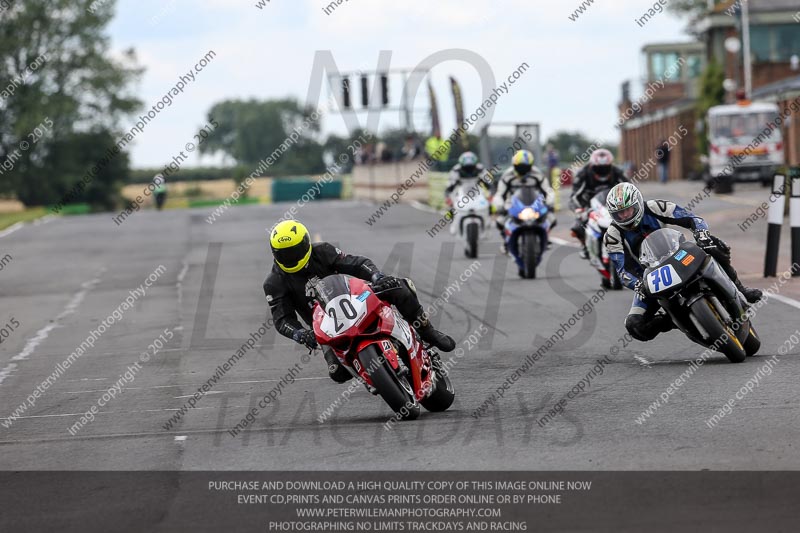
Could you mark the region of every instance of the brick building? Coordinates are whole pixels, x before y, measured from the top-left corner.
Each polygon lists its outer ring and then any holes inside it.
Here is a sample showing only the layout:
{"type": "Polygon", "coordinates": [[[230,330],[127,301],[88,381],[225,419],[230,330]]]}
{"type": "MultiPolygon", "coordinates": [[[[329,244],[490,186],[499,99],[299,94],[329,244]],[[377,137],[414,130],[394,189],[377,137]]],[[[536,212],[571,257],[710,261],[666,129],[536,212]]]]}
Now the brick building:
{"type": "MultiPolygon", "coordinates": [[[[643,47],[647,67],[644,80],[644,94],[641,98],[631,99],[629,82],[623,84],[621,101],[619,105],[621,127],[620,158],[640,170],[639,179],[655,179],[655,149],[664,139],[680,140],[672,148],[669,173],[672,179],[684,179],[696,173],[702,167],[697,147],[697,135],[704,135],[702,118],[696,110],[700,78],[704,69],[713,60],[722,65],[726,77],[742,86],[743,74],[741,54],[732,54],[725,50],[725,39],[739,36],[740,17],[733,11],[739,3],[731,0],[713,2],[707,14],[695,23],[692,32],[700,37],[696,42],[654,44],[643,47]],[[682,128],[687,132],[678,139],[675,132],[682,128]]],[[[748,0],[750,11],[753,99],[776,102],[785,105],[800,96],[800,71],[797,57],[800,52],[800,5],[797,0],[748,0]]],[[[800,165],[800,113],[788,120],[783,132],[787,164],[800,165]]],[[[726,98],[729,103],[735,102],[735,91],[729,91],[726,98]]]]}

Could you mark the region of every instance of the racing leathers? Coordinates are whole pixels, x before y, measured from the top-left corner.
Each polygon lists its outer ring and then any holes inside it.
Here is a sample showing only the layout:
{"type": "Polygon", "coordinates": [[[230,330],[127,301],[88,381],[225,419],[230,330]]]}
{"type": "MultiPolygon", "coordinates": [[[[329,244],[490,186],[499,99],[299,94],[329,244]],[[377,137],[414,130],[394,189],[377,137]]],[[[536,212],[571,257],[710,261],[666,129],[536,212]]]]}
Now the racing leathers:
{"type": "Polygon", "coordinates": [[[497,214],[496,224],[502,238],[505,242],[504,229],[507,209],[511,206],[512,197],[523,184],[533,182],[545,197],[545,202],[549,209],[548,216],[551,229],[556,225],[555,213],[555,193],[549,181],[540,169],[534,167],[527,174],[520,176],[511,166],[499,177],[497,189],[492,200],[492,206],[497,214]]]}
{"type": "Polygon", "coordinates": [[[645,269],[639,262],[639,256],[642,243],[649,234],[669,225],[679,226],[693,231],[698,242],[718,263],[749,301],[758,300],[761,296],[760,291],[743,287],[731,262],[730,247],[721,240],[708,234],[708,226],[702,218],[693,214],[686,209],[672,202],[664,200],[650,200],[645,203],[643,220],[635,230],[624,230],[613,222],[605,236],[605,244],[622,283],[629,288],[636,291],[630,311],[625,320],[625,326],[629,334],[634,338],[641,341],[653,340],[658,334],[672,330],[675,326],[670,317],[664,313],[658,313],[660,306],[654,297],[644,298],[638,289],[645,269]]]}
{"type": "Polygon", "coordinates": [[[471,172],[463,169],[461,165],[457,164],[451,170],[448,177],[448,184],[444,192],[446,201],[448,198],[452,204],[455,199],[452,196],[453,192],[462,184],[467,191],[473,187],[481,186],[488,188],[492,182],[492,177],[482,164],[478,164],[471,172]]]}
{"type": "Polygon", "coordinates": [[[620,167],[612,166],[610,174],[604,182],[596,177],[590,165],[586,165],[576,176],[569,204],[571,209],[575,211],[576,219],[571,229],[585,250],[586,225],[588,214],[587,210],[590,206],[592,198],[599,192],[605,189],[609,190],[620,183],[629,181],[620,167]]]}
{"type": "MultiPolygon", "coordinates": [[[[288,273],[274,265],[263,286],[276,330],[283,335],[301,343],[312,333],[307,329],[313,322],[313,302],[306,292],[306,284],[313,277],[323,278],[333,274],[345,274],[373,283],[373,289],[382,300],[394,306],[409,323],[414,325],[423,340],[445,351],[452,351],[456,345],[452,339],[434,329],[424,312],[412,283],[408,280],[384,276],[370,259],[344,253],[330,243],[313,243],[308,265],[297,273],[288,273]],[[391,289],[381,293],[376,286],[388,280],[391,289]]],[[[349,371],[340,365],[335,355],[327,348],[323,350],[331,378],[341,384],[352,377],[349,371]]],[[[311,339],[304,343],[314,345],[315,341],[311,339]]]]}

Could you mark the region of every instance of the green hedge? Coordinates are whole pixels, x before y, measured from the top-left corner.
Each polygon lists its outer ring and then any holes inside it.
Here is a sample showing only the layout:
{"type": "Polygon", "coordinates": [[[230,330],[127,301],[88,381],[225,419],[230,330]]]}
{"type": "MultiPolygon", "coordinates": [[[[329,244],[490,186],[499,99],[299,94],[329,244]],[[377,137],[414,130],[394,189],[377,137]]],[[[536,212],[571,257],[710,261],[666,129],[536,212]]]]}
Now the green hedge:
{"type": "MultiPolygon", "coordinates": [[[[231,179],[234,175],[236,171],[236,167],[194,167],[192,168],[182,168],[178,172],[169,174],[166,181],[193,181],[210,180],[231,179]]],[[[130,175],[127,183],[150,183],[153,179],[155,175],[163,172],[163,168],[156,168],[152,169],[134,169],[130,171],[130,175]]]]}

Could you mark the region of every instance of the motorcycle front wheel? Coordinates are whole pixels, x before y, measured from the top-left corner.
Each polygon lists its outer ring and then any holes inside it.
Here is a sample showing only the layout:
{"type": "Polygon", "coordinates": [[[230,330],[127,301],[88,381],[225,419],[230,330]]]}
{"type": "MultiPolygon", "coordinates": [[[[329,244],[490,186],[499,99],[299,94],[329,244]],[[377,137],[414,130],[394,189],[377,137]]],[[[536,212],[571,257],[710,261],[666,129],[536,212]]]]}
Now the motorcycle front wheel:
{"type": "Polygon", "coordinates": [[[706,340],[709,346],[722,353],[733,363],[739,363],[744,361],[746,357],[745,347],[741,344],[736,335],[724,322],[709,299],[704,297],[698,300],[691,305],[691,312],[700,325],[705,329],[709,336],[706,340]]]}
{"type": "Polygon", "coordinates": [[[365,369],[372,369],[369,373],[373,386],[377,389],[378,393],[401,420],[414,420],[420,416],[421,407],[414,394],[413,389],[406,379],[397,375],[383,356],[377,349],[375,345],[369,345],[358,354],[359,361],[365,369]]]}
{"type": "Polygon", "coordinates": [[[758,335],[755,330],[751,325],[749,330],[749,334],[747,338],[743,344],[747,356],[752,356],[756,354],[759,350],[761,346],[761,341],[758,335]]]}
{"type": "Polygon", "coordinates": [[[435,388],[428,396],[420,402],[424,408],[431,412],[442,412],[448,409],[454,401],[455,395],[455,391],[448,374],[441,372],[437,372],[436,377],[435,388]]]}
{"type": "Polygon", "coordinates": [[[467,258],[477,258],[478,254],[478,249],[479,231],[478,224],[474,222],[467,224],[465,233],[466,243],[465,254],[467,258]]]}
{"type": "Polygon", "coordinates": [[[533,233],[524,233],[520,238],[520,252],[523,264],[522,277],[526,279],[535,279],[538,260],[538,253],[540,248],[538,236],[533,233]]]}

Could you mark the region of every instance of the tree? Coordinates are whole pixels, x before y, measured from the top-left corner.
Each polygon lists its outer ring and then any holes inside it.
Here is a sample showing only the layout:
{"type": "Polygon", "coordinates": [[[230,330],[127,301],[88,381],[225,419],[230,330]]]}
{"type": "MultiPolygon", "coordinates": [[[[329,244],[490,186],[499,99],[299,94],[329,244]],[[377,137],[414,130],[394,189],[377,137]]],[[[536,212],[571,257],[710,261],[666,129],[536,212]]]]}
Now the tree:
{"type": "MultiPolygon", "coordinates": [[[[121,59],[111,59],[109,51],[109,40],[103,31],[113,16],[114,0],[100,3],[89,0],[27,0],[23,2],[11,2],[0,18],[0,120],[0,161],[15,159],[13,169],[0,176],[0,192],[12,192],[27,205],[52,204],[73,187],[98,160],[85,158],[86,153],[102,156],[86,145],[86,141],[111,141],[120,135],[118,125],[124,116],[136,110],[141,102],[127,92],[128,86],[142,71],[137,67],[133,50],[128,50],[121,59]],[[79,154],[74,151],[75,147],[89,150],[79,154]],[[38,129],[43,135],[33,134],[38,129]]],[[[92,203],[98,207],[111,206],[119,183],[127,170],[127,158],[119,154],[119,161],[108,165],[108,170],[98,172],[94,185],[87,188],[82,199],[86,201],[91,190],[92,203]]]]}
{"type": "MultiPolygon", "coordinates": [[[[697,116],[703,121],[704,126],[703,131],[708,131],[707,117],[707,113],[710,108],[717,105],[723,104],[725,100],[725,90],[723,84],[725,77],[723,66],[713,58],[703,73],[700,82],[700,93],[696,105],[697,116]]],[[[708,140],[706,134],[701,134],[697,136],[697,143],[698,153],[708,155],[708,140]]]]}
{"type": "Polygon", "coordinates": [[[260,161],[271,156],[273,160],[269,172],[274,175],[321,172],[325,168],[322,157],[323,148],[316,138],[320,130],[320,117],[310,108],[304,108],[294,99],[260,101],[252,99],[247,101],[239,100],[226,100],[213,105],[208,114],[208,120],[214,119],[219,125],[200,148],[201,153],[222,153],[232,158],[241,166],[256,167],[260,161]]]}
{"type": "MultiPolygon", "coordinates": [[[[589,139],[579,132],[573,132],[559,131],[554,134],[547,140],[546,144],[552,144],[559,153],[562,165],[566,165],[570,163],[577,157],[585,153],[588,149],[594,145],[596,141],[589,139]]],[[[597,148],[604,147],[616,154],[618,146],[608,143],[604,143],[597,146],[597,148]]]]}
{"type": "MultiPolygon", "coordinates": [[[[708,13],[709,9],[708,0],[670,0],[668,6],[668,10],[680,16],[686,16],[689,21],[688,33],[698,33],[693,30],[696,23],[708,13]]],[[[715,1],[715,4],[719,4],[719,1],[715,1]]]]}

